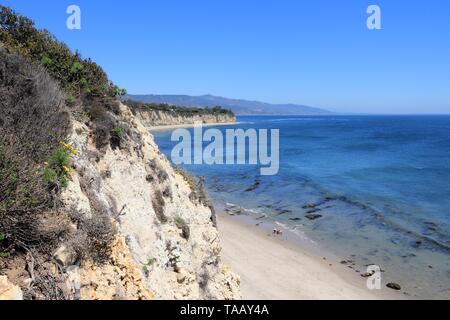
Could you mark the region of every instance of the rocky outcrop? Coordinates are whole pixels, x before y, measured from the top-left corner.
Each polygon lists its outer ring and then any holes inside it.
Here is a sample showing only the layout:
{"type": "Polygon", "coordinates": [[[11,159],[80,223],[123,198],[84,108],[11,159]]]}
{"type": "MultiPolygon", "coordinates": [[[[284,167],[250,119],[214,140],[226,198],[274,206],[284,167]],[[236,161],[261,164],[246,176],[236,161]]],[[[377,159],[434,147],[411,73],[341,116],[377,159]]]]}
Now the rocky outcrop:
{"type": "Polygon", "coordinates": [[[23,299],[23,295],[21,289],[17,286],[11,283],[6,276],[0,276],[0,301],[3,300],[21,300],[23,299]]]}
{"type": "Polygon", "coordinates": [[[145,127],[150,128],[155,126],[176,125],[185,125],[194,124],[199,122],[204,124],[209,123],[232,123],[236,122],[236,117],[229,113],[217,113],[193,115],[188,115],[159,110],[149,110],[139,109],[133,111],[136,116],[145,127]]]}
{"type": "MultiPolygon", "coordinates": [[[[209,206],[193,196],[192,185],[180,174],[176,172],[166,158],[161,154],[147,129],[144,115],[134,116],[127,106],[121,105],[117,118],[129,138],[123,147],[113,149],[109,146],[101,152],[96,148],[91,130],[84,124],[74,121],[70,143],[77,151],[78,156],[74,157],[72,180],[61,196],[63,207],[77,215],[90,218],[99,210],[106,212],[112,221],[115,238],[111,251],[111,260],[107,263],[98,265],[84,260],[78,269],[74,268],[76,275],[71,285],[75,292],[80,288],[79,296],[83,299],[240,299],[239,277],[220,261],[221,246],[218,232],[214,224],[213,212],[209,206]]],[[[64,250],[59,250],[58,257],[66,261],[73,261],[64,250]]]]}
{"type": "Polygon", "coordinates": [[[83,264],[82,268],[77,271],[80,291],[79,298],[83,300],[103,300],[122,299],[131,300],[129,299],[147,300],[154,299],[155,295],[145,286],[139,264],[133,260],[123,237],[117,237],[112,244],[112,262],[104,265],[97,265],[89,261],[83,264]]]}

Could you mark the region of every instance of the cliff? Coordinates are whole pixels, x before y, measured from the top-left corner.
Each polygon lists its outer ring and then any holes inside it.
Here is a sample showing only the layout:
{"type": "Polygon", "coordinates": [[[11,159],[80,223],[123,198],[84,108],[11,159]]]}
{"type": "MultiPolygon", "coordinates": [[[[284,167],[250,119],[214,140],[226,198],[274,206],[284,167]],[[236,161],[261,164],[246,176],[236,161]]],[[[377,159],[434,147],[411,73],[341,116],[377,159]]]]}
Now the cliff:
{"type": "MultiPolygon", "coordinates": [[[[26,298],[37,299],[202,299],[240,299],[239,278],[220,259],[221,246],[215,222],[215,213],[200,182],[178,169],[174,169],[167,159],[161,154],[146,127],[132,113],[126,105],[119,104],[115,114],[110,114],[124,131],[118,145],[111,143],[99,148],[92,123],[83,123],[71,116],[65,145],[72,154],[69,182],[56,197],[58,218],[48,212],[50,208],[36,214],[35,218],[46,227],[56,224],[58,237],[51,251],[42,251],[27,244],[12,257],[3,258],[0,264],[0,273],[10,277],[2,280],[9,289],[0,297],[6,299],[22,297],[21,287],[26,298]],[[37,285],[41,280],[50,276],[52,285],[58,288],[58,296],[48,296],[47,287],[37,285]]],[[[14,239],[15,231],[3,228],[7,238],[14,239]]],[[[22,114],[26,118],[32,115],[22,114]]]]}
{"type": "MultiPolygon", "coordinates": [[[[0,294],[1,299],[240,299],[239,277],[220,261],[221,246],[215,222],[215,214],[201,181],[172,166],[158,149],[140,116],[118,100],[123,91],[111,83],[102,69],[90,59],[84,59],[45,31],[38,31],[29,19],[18,15],[8,8],[0,5],[0,294]]],[[[170,111],[178,121],[188,120],[182,116],[178,119],[172,107],[170,111]]],[[[216,107],[213,113],[228,114],[216,107]]],[[[194,109],[181,112],[198,113],[194,109]]]]}
{"type": "Polygon", "coordinates": [[[148,128],[157,126],[174,125],[188,125],[200,122],[204,124],[209,123],[232,123],[236,122],[235,116],[226,114],[212,114],[192,115],[188,115],[178,114],[170,112],[157,110],[136,110],[135,113],[137,118],[148,128]]]}
{"type": "Polygon", "coordinates": [[[234,113],[229,110],[223,109],[221,107],[207,108],[186,107],[164,104],[159,104],[143,103],[131,100],[126,100],[124,103],[128,105],[133,113],[148,129],[157,126],[180,125],[191,125],[199,122],[204,124],[211,123],[232,123],[236,122],[236,117],[234,113]]]}
{"type": "Polygon", "coordinates": [[[79,270],[82,299],[145,298],[186,299],[235,299],[240,297],[238,277],[220,262],[220,241],[214,222],[215,218],[207,199],[200,198],[189,177],[175,171],[165,157],[161,154],[144,125],[132,114],[127,106],[121,103],[118,120],[132,138],[126,147],[113,149],[109,146],[101,155],[97,152],[90,128],[74,120],[70,141],[79,154],[73,161],[75,171],[69,184],[62,194],[63,207],[87,218],[91,219],[98,205],[111,217],[116,232],[112,252],[112,262],[101,266],[96,266],[89,261],[81,265],[79,270]]]}

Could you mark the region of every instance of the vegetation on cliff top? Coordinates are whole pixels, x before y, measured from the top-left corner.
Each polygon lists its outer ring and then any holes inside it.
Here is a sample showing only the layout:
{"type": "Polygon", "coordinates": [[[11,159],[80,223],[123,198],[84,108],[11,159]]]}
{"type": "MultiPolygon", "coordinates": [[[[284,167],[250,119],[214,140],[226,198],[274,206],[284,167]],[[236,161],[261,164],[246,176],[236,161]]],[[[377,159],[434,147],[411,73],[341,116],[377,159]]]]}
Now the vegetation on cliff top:
{"type": "Polygon", "coordinates": [[[117,144],[117,131],[118,125],[111,113],[118,113],[118,103],[116,97],[127,93],[109,81],[105,72],[95,63],[89,59],[83,59],[78,52],[74,53],[63,43],[59,41],[46,30],[39,30],[35,28],[33,21],[16,13],[10,8],[0,5],[0,85],[1,105],[0,124],[2,132],[0,140],[0,169],[1,185],[0,210],[30,210],[48,203],[48,191],[45,185],[49,184],[53,187],[64,187],[67,183],[68,168],[69,160],[59,167],[51,161],[56,157],[63,158],[63,152],[69,159],[71,151],[66,147],[61,149],[61,142],[66,139],[70,125],[70,115],[93,127],[97,146],[103,146],[112,139],[117,144]],[[43,163],[51,163],[43,168],[43,163]]]}
{"type": "Polygon", "coordinates": [[[15,52],[30,59],[34,63],[43,65],[52,77],[59,82],[63,89],[75,96],[84,95],[105,96],[116,96],[127,92],[115,86],[109,81],[107,75],[96,63],[89,59],[83,59],[79,52],[74,53],[63,43],[57,40],[51,33],[46,30],[39,30],[35,28],[33,21],[16,13],[12,9],[0,5],[0,42],[11,52],[15,52]]]}
{"type": "Polygon", "coordinates": [[[123,103],[130,107],[133,112],[140,111],[150,110],[167,112],[171,113],[175,115],[188,116],[192,116],[199,115],[197,116],[210,115],[224,115],[232,117],[236,116],[231,110],[225,109],[219,106],[216,106],[212,108],[207,107],[203,108],[191,107],[186,107],[173,105],[162,103],[146,103],[128,99],[123,103]]]}
{"type": "Polygon", "coordinates": [[[83,58],[79,52],[72,52],[67,45],[59,41],[50,33],[46,30],[37,30],[33,21],[15,12],[10,8],[0,5],[0,45],[5,49],[6,53],[19,55],[35,66],[40,66],[56,81],[64,95],[63,104],[77,119],[83,122],[91,122],[94,128],[97,146],[104,146],[111,138],[115,139],[113,131],[117,124],[108,112],[118,113],[118,102],[116,98],[126,94],[126,90],[120,88],[112,83],[102,68],[90,59],[83,58]]]}

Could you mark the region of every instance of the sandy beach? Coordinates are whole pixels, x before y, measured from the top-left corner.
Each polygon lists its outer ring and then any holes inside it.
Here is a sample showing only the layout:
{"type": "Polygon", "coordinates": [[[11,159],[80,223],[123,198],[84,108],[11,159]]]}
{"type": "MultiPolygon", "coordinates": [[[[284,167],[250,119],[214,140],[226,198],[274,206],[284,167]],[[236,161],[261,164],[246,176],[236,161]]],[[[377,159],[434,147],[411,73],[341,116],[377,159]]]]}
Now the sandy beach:
{"type": "Polygon", "coordinates": [[[367,289],[365,279],[350,272],[340,265],[329,261],[325,261],[322,257],[314,256],[296,245],[274,236],[260,228],[243,223],[226,216],[219,216],[219,230],[223,247],[222,255],[224,262],[232,267],[240,276],[243,299],[267,300],[288,299],[286,300],[303,299],[358,299],[362,300],[383,299],[402,299],[401,295],[388,292],[384,289],[376,292],[367,289]]]}
{"type": "MultiPolygon", "coordinates": [[[[181,128],[192,128],[196,125],[192,123],[193,124],[186,124],[172,125],[168,125],[154,126],[149,128],[150,133],[151,132],[158,131],[164,131],[176,129],[181,128]]],[[[220,126],[233,125],[237,125],[241,123],[239,122],[229,122],[225,123],[202,123],[202,127],[220,126]]]]}

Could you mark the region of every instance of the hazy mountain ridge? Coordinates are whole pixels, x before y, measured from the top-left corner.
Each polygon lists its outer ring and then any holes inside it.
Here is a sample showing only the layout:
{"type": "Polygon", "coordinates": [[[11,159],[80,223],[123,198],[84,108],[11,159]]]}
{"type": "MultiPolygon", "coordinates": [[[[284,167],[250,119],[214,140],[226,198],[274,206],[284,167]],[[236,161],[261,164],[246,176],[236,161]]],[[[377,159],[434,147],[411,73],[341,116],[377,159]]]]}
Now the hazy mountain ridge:
{"type": "Polygon", "coordinates": [[[330,111],[318,108],[303,105],[289,104],[273,104],[257,101],[252,101],[240,99],[232,99],[210,95],[195,96],[183,95],[129,95],[125,98],[128,98],[148,103],[166,103],[180,106],[197,107],[210,107],[219,106],[231,109],[236,115],[314,115],[331,114],[330,111]]]}

